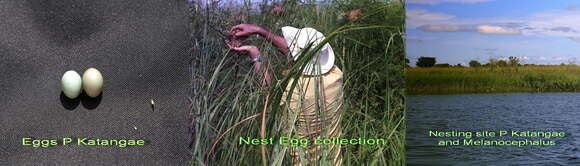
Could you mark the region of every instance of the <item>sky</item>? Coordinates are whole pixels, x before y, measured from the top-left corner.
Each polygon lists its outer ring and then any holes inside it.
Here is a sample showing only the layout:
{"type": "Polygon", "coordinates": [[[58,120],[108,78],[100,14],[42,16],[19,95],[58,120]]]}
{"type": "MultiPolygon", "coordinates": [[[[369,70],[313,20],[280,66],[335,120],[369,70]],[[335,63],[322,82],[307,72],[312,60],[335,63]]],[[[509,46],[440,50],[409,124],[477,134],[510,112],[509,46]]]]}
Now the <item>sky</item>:
{"type": "Polygon", "coordinates": [[[406,53],[413,67],[420,56],[436,57],[438,63],[461,64],[466,66],[470,60],[476,60],[482,63],[488,63],[489,58],[502,59],[512,56],[520,58],[524,64],[580,64],[580,1],[560,0],[541,1],[537,0],[406,0],[406,20],[407,32],[406,53]]]}

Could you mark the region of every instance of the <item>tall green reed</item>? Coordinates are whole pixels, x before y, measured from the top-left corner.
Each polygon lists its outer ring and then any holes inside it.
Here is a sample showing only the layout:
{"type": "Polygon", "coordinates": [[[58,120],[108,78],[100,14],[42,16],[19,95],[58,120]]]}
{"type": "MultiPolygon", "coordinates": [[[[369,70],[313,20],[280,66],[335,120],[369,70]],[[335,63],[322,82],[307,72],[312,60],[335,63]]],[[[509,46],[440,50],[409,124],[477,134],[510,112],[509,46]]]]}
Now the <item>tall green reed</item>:
{"type": "Polygon", "coordinates": [[[506,92],[575,92],[580,91],[580,67],[576,66],[563,65],[553,66],[530,66],[508,67],[489,67],[467,68],[411,68],[407,70],[406,77],[409,91],[414,94],[435,94],[458,93],[483,93],[506,92]]]}
{"type": "Polygon", "coordinates": [[[297,79],[306,63],[323,44],[310,49],[295,62],[281,55],[264,40],[257,38],[251,38],[245,44],[259,45],[266,64],[273,69],[274,85],[267,88],[261,87],[258,77],[251,69],[251,64],[245,60],[246,56],[229,52],[223,43],[224,31],[235,24],[250,23],[266,27],[279,34],[279,30],[282,26],[289,25],[296,27],[312,27],[326,34],[326,42],[331,44],[337,57],[337,64],[344,72],[344,102],[342,113],[343,138],[385,138],[388,144],[375,146],[351,145],[343,146],[343,164],[348,165],[404,165],[404,138],[405,134],[403,85],[404,53],[404,2],[378,2],[367,0],[360,1],[335,1],[331,3],[319,4],[312,2],[304,4],[297,1],[264,1],[259,6],[260,11],[252,11],[253,7],[247,2],[236,12],[216,4],[192,10],[193,43],[191,68],[192,72],[192,93],[190,99],[191,104],[192,158],[191,165],[256,165],[260,163],[288,165],[289,156],[282,151],[283,147],[274,145],[266,147],[266,159],[260,146],[239,145],[239,137],[261,138],[260,128],[264,128],[261,122],[261,113],[264,108],[268,109],[266,136],[277,138],[285,127],[280,122],[280,113],[286,109],[282,104],[282,91],[289,85],[295,88],[297,79]],[[281,17],[271,17],[269,11],[272,3],[285,6],[287,12],[281,17]],[[362,9],[364,14],[358,20],[347,21],[343,14],[353,9],[362,9]],[[290,69],[289,74],[285,76],[279,73],[286,69],[290,69]],[[265,106],[265,98],[270,99],[265,106]]]}

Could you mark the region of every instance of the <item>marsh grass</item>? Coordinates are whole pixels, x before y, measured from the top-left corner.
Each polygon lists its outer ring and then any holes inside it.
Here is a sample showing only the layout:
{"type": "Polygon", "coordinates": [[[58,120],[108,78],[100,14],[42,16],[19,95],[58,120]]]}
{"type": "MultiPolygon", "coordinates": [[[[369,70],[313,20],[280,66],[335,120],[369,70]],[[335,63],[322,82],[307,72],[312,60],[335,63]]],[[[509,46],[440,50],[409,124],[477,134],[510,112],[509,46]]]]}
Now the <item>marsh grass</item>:
{"type": "Polygon", "coordinates": [[[544,66],[530,66],[508,67],[489,67],[467,68],[410,68],[406,70],[406,83],[409,93],[414,94],[436,94],[459,93],[483,93],[506,92],[576,92],[580,91],[580,67],[573,65],[548,65],[544,66]]]}
{"type": "MultiPolygon", "coordinates": [[[[239,55],[228,51],[224,43],[224,32],[234,25],[241,23],[256,24],[267,28],[280,35],[281,26],[312,27],[326,34],[326,40],[333,48],[337,59],[334,63],[343,70],[344,84],[344,103],[342,107],[342,138],[384,138],[388,143],[381,145],[343,145],[343,165],[404,165],[405,154],[404,147],[405,134],[403,81],[404,59],[404,3],[399,1],[389,2],[380,2],[369,0],[355,0],[324,3],[289,1],[280,2],[264,1],[258,4],[247,2],[232,8],[223,7],[232,4],[222,4],[218,3],[201,5],[198,1],[192,8],[192,27],[191,74],[192,88],[190,102],[192,165],[289,165],[290,156],[283,150],[288,147],[276,145],[260,146],[240,144],[239,137],[262,138],[278,138],[288,126],[281,123],[281,113],[287,109],[281,102],[290,98],[282,98],[282,92],[287,86],[295,87],[297,79],[305,65],[324,44],[309,48],[296,62],[277,52],[269,43],[259,38],[251,38],[243,45],[257,45],[260,49],[265,65],[269,66],[274,77],[273,85],[269,87],[261,87],[258,74],[251,71],[251,63],[247,61],[247,55],[239,55]],[[272,17],[270,11],[272,4],[284,5],[286,11],[282,17],[272,17]],[[358,20],[347,20],[342,14],[355,9],[362,9],[363,14],[358,20]],[[287,75],[280,74],[286,69],[290,70],[287,75]]],[[[321,166],[329,163],[316,163],[321,166]]]]}

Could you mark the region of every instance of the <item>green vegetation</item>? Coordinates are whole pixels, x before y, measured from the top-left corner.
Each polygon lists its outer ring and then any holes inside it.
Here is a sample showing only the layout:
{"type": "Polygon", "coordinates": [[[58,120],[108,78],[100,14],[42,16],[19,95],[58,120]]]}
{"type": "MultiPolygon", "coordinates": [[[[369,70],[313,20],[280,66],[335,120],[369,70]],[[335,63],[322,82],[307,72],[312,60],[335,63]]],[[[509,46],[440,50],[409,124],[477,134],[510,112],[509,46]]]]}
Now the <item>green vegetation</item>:
{"type": "Polygon", "coordinates": [[[413,94],[435,94],[458,93],[482,93],[505,92],[576,92],[580,91],[580,66],[571,65],[559,66],[553,66],[528,65],[524,66],[504,67],[495,66],[460,68],[456,67],[446,68],[406,68],[406,82],[408,93],[413,94]]]}
{"type": "MultiPolygon", "coordinates": [[[[279,153],[281,146],[260,146],[239,144],[239,138],[279,138],[281,130],[288,127],[280,125],[281,112],[286,111],[280,105],[282,87],[294,84],[288,80],[298,76],[302,68],[319,47],[312,49],[295,62],[277,52],[269,43],[260,38],[251,37],[244,45],[255,45],[259,46],[265,64],[273,68],[275,85],[271,87],[261,87],[257,75],[251,71],[251,64],[245,55],[238,55],[229,51],[224,43],[225,33],[231,26],[242,23],[254,24],[265,27],[280,35],[281,26],[312,27],[326,34],[327,40],[332,46],[337,58],[336,64],[343,70],[345,99],[342,109],[342,120],[343,138],[381,138],[386,140],[386,144],[374,145],[343,145],[343,165],[404,165],[405,159],[404,143],[405,137],[403,78],[405,65],[404,48],[404,3],[397,1],[388,2],[369,0],[349,0],[326,3],[287,1],[280,3],[265,0],[259,4],[245,3],[241,6],[226,8],[227,4],[196,5],[192,7],[192,51],[191,72],[192,91],[189,99],[191,106],[190,112],[192,137],[192,165],[259,165],[289,165],[289,156],[285,153],[279,153]],[[274,5],[282,5],[285,9],[283,16],[272,16],[271,11],[274,5]],[[345,13],[361,8],[362,14],[358,19],[349,20],[345,13]],[[290,69],[289,74],[285,76],[280,73],[286,69],[290,69]],[[268,111],[268,116],[262,116],[264,111],[268,111]]],[[[317,163],[317,165],[325,165],[329,163],[317,163]]]]}
{"type": "Polygon", "coordinates": [[[469,67],[481,67],[482,66],[480,62],[473,60],[469,62],[469,67]]]}
{"type": "Polygon", "coordinates": [[[436,63],[436,58],[434,57],[421,57],[417,59],[416,65],[419,67],[433,67],[436,63]]]}

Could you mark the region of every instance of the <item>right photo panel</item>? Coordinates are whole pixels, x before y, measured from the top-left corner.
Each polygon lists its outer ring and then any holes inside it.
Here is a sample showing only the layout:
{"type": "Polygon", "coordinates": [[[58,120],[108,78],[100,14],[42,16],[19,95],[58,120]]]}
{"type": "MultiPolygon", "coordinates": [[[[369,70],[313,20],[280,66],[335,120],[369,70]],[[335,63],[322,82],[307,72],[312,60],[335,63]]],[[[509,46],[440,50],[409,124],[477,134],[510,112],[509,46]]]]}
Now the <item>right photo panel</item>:
{"type": "Polygon", "coordinates": [[[576,136],[580,130],[580,101],[580,22],[580,1],[473,0],[406,0],[406,47],[407,65],[405,73],[406,99],[406,145],[407,165],[415,166],[496,165],[580,165],[580,139],[576,136]]]}

